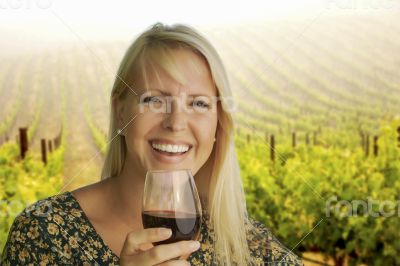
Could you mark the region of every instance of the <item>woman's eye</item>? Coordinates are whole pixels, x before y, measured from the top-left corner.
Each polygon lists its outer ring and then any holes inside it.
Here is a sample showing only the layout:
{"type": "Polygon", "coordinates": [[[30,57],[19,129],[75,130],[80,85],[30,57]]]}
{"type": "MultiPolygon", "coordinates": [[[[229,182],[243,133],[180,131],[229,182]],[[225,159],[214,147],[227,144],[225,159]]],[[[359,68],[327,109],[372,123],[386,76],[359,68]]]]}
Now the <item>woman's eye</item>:
{"type": "Polygon", "coordinates": [[[144,103],[160,103],[162,102],[161,99],[157,98],[159,97],[151,96],[147,96],[149,97],[145,97],[143,100],[144,103]]]}
{"type": "Polygon", "coordinates": [[[193,104],[193,106],[204,108],[208,108],[209,106],[210,105],[205,102],[200,100],[197,101],[194,101],[193,104]]]}

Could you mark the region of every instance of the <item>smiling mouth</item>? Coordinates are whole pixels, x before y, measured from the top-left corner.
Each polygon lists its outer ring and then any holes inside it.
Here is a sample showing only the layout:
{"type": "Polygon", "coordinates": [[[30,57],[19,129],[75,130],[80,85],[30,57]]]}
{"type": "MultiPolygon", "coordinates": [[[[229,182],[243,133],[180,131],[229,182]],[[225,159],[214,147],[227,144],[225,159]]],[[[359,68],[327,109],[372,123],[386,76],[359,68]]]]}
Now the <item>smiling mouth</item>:
{"type": "Polygon", "coordinates": [[[158,153],[169,156],[177,156],[182,155],[187,153],[191,150],[192,146],[193,145],[177,145],[163,144],[153,143],[151,142],[149,143],[153,150],[157,152],[158,153]]]}

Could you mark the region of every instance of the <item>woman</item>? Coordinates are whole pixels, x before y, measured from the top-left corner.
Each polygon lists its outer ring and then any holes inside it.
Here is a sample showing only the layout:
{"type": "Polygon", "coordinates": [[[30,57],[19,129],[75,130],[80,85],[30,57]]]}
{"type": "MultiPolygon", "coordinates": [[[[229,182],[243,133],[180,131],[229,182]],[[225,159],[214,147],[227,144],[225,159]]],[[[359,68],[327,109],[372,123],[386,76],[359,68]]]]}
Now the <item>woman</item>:
{"type": "Polygon", "coordinates": [[[110,144],[103,169],[101,181],[74,191],[50,197],[29,207],[16,218],[9,235],[3,258],[4,265],[38,263],[85,265],[189,265],[248,265],[302,265],[301,260],[277,241],[265,226],[247,216],[244,193],[233,143],[233,123],[228,103],[232,96],[224,67],[217,53],[208,41],[194,30],[184,25],[166,26],[157,24],[137,38],[125,54],[121,64],[112,90],[111,103],[110,144]],[[199,241],[184,241],[155,247],[150,243],[169,238],[170,230],[144,229],[141,220],[141,199],[146,171],[150,169],[191,169],[202,201],[203,221],[199,241]]]}

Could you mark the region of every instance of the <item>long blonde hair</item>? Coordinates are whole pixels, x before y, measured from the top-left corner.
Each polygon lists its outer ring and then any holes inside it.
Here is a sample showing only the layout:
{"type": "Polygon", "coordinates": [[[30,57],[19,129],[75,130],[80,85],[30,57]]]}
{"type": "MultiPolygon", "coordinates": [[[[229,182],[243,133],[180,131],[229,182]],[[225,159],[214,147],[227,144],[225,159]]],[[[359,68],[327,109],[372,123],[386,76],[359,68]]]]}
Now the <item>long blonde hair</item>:
{"type": "MultiPolygon", "coordinates": [[[[246,226],[251,226],[248,221],[244,192],[233,140],[234,126],[231,114],[227,111],[230,106],[223,100],[217,102],[218,114],[218,121],[215,145],[210,158],[213,158],[211,176],[209,185],[208,200],[210,223],[214,231],[214,238],[215,259],[218,265],[248,265],[253,264],[253,259],[250,254],[246,236],[246,226]]],[[[225,69],[218,54],[211,44],[201,35],[193,29],[184,25],[165,26],[161,23],[157,23],[138,37],[128,49],[119,67],[112,91],[111,98],[111,105],[115,98],[122,99],[128,90],[128,86],[133,86],[133,80],[143,68],[145,51],[155,49],[167,50],[177,46],[187,48],[201,55],[207,62],[214,82],[218,92],[218,96],[223,99],[232,99],[232,94],[225,69]]],[[[111,108],[109,135],[110,144],[106,153],[105,161],[102,171],[102,179],[119,175],[123,169],[126,153],[126,146],[124,137],[120,136],[115,137],[117,129],[117,123],[115,117],[114,108],[111,108]]]]}

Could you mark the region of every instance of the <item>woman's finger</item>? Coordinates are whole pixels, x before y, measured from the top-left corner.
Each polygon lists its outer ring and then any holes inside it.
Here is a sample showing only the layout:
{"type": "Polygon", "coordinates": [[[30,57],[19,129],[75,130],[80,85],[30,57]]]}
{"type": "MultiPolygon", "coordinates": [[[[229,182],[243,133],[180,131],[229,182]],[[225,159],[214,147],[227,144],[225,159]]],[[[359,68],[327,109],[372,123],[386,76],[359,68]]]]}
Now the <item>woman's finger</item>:
{"type": "Polygon", "coordinates": [[[152,265],[171,260],[177,260],[175,259],[185,254],[189,254],[194,252],[199,249],[200,245],[199,241],[181,241],[176,243],[165,245],[160,245],[153,248],[146,252],[137,255],[141,257],[141,261],[148,261],[152,265]]]}
{"type": "Polygon", "coordinates": [[[129,233],[126,238],[121,252],[121,256],[128,256],[133,255],[141,251],[141,244],[151,243],[161,241],[167,239],[171,236],[172,232],[170,229],[164,228],[148,228],[148,229],[133,231],[129,233]]]}
{"type": "Polygon", "coordinates": [[[185,255],[181,255],[179,258],[179,260],[187,260],[191,254],[183,254],[185,255]]]}
{"type": "Polygon", "coordinates": [[[156,265],[158,266],[188,266],[192,265],[187,261],[183,260],[173,260],[159,264],[156,265]]]}

